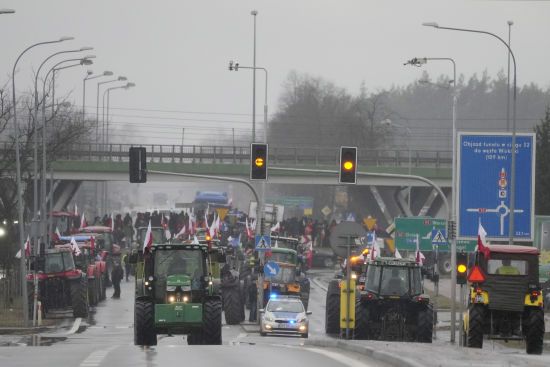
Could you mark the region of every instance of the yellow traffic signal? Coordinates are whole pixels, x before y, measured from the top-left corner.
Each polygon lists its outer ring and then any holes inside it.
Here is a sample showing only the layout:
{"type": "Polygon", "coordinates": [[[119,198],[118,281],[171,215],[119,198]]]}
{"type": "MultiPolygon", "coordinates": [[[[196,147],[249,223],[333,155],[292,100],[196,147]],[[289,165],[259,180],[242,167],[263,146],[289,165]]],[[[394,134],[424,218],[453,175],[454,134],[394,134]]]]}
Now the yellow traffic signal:
{"type": "Polygon", "coordinates": [[[357,152],[357,147],[346,147],[342,146],[340,149],[340,159],[339,182],[341,183],[356,184],[356,174],[357,152]]]}
{"type": "Polygon", "coordinates": [[[268,144],[252,143],[251,146],[251,169],[250,176],[251,180],[267,180],[268,152],[268,144]]]}
{"type": "Polygon", "coordinates": [[[462,252],[456,254],[456,262],[457,278],[456,283],[461,285],[466,284],[467,280],[468,260],[468,258],[467,253],[462,252]]]}

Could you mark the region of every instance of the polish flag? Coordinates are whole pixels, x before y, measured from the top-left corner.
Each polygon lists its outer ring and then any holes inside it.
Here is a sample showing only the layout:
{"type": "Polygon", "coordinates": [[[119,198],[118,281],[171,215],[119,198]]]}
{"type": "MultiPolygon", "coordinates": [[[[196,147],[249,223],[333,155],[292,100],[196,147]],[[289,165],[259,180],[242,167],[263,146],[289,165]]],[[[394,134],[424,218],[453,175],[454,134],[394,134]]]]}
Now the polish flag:
{"type": "Polygon", "coordinates": [[[478,230],[478,238],[476,250],[478,252],[483,253],[486,258],[489,258],[490,251],[488,247],[485,245],[487,245],[486,240],[486,236],[487,234],[480,221],[479,223],[478,230]]]}
{"type": "Polygon", "coordinates": [[[80,228],[81,229],[85,228],[86,226],[87,228],[87,223],[85,219],[85,214],[83,213],[81,217],[80,228]]]}
{"type": "Polygon", "coordinates": [[[421,265],[423,265],[423,261],[425,260],[425,256],[421,253],[419,246],[419,237],[417,233],[416,238],[416,251],[415,258],[417,263],[421,265]]]}
{"type": "Polygon", "coordinates": [[[175,235],[175,238],[179,238],[180,236],[184,236],[186,232],[186,226],[184,225],[180,231],[175,235]]]}
{"type": "MultiPolygon", "coordinates": [[[[216,235],[217,230],[216,225],[216,219],[214,214],[214,218],[211,226],[208,228],[209,232],[211,238],[214,238],[216,235]]],[[[207,224],[208,226],[208,223],[207,224]]]]}
{"type": "MultiPolygon", "coordinates": [[[[30,257],[31,253],[30,240],[30,236],[28,236],[26,241],[24,244],[25,253],[25,257],[30,257]]],[[[19,259],[20,257],[21,259],[21,249],[16,253],[15,257],[19,259]]]]}
{"type": "Polygon", "coordinates": [[[245,219],[246,223],[246,229],[247,235],[249,239],[252,238],[253,238],[253,233],[252,229],[249,225],[248,220],[248,218],[245,219]]]}
{"type": "Polygon", "coordinates": [[[152,246],[153,241],[151,225],[151,220],[149,220],[149,221],[146,233],[144,238],[143,249],[144,254],[146,250],[150,250],[150,249],[152,246]]]}
{"type": "Polygon", "coordinates": [[[272,232],[276,232],[278,233],[280,229],[280,222],[278,222],[272,227],[271,227],[270,231],[272,232]]]}
{"type": "Polygon", "coordinates": [[[71,248],[75,256],[77,256],[81,255],[81,252],[77,243],[74,238],[75,237],[71,237],[71,241],[70,242],[71,248]]]}
{"type": "Polygon", "coordinates": [[[376,232],[373,232],[373,238],[371,248],[371,260],[373,260],[377,257],[380,257],[380,248],[378,244],[378,242],[376,238],[376,232]]]}

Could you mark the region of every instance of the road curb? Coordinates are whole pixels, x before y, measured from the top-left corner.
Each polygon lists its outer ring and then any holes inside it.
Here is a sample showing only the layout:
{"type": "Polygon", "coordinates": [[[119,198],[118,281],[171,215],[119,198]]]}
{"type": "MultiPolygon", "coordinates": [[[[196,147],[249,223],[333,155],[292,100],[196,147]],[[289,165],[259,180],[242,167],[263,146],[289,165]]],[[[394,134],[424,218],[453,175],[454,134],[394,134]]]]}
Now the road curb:
{"type": "Polygon", "coordinates": [[[359,345],[355,343],[351,343],[345,340],[317,339],[306,339],[303,345],[310,346],[326,347],[341,349],[348,351],[366,355],[382,362],[387,363],[393,366],[400,367],[404,366],[409,367],[425,367],[425,366],[408,358],[401,357],[388,352],[376,350],[375,348],[364,345],[359,345]]]}
{"type": "Polygon", "coordinates": [[[38,333],[53,329],[55,329],[55,326],[40,326],[38,327],[1,327],[0,330],[0,335],[10,335],[14,334],[17,335],[23,335],[31,333],[38,333]]]}

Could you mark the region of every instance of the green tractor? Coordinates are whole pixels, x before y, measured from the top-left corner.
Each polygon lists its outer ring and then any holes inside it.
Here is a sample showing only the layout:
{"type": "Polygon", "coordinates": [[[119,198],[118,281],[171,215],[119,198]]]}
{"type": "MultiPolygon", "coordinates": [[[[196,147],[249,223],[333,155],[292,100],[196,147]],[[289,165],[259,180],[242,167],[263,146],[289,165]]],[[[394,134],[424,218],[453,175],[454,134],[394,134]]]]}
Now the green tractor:
{"type": "Polygon", "coordinates": [[[153,244],[150,250],[142,256],[136,267],[136,286],[134,316],[134,345],[150,346],[157,345],[157,334],[174,334],[187,335],[188,345],[220,345],[222,341],[222,300],[219,292],[215,291],[213,281],[210,252],[207,245],[176,241],[163,244],[153,244]]]}

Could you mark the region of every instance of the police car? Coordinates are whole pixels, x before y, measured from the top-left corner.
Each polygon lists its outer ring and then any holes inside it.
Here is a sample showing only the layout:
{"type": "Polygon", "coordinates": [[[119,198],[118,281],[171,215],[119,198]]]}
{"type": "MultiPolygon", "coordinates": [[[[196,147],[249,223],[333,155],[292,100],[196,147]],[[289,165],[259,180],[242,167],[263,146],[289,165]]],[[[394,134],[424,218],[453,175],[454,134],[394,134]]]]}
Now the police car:
{"type": "Polygon", "coordinates": [[[285,296],[272,294],[265,308],[260,310],[260,333],[263,337],[269,334],[286,334],[299,335],[303,338],[308,338],[309,322],[307,315],[311,315],[311,311],[306,311],[299,297],[285,296]]]}

